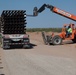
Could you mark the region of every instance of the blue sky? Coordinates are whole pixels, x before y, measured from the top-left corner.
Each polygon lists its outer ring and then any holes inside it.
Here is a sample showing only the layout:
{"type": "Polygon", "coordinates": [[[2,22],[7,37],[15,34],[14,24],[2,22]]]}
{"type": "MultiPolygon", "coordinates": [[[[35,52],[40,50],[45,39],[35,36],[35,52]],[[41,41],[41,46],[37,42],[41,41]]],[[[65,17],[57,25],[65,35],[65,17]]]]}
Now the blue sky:
{"type": "MultiPolygon", "coordinates": [[[[26,13],[29,15],[33,14],[33,9],[36,5],[38,8],[41,7],[44,3],[49,4],[55,6],[59,8],[75,15],[76,15],[76,0],[0,0],[0,15],[3,9],[4,10],[26,10],[26,13]]],[[[76,22],[75,22],[64,17],[59,15],[52,12],[48,9],[46,7],[46,10],[41,13],[36,17],[27,17],[27,28],[48,28],[53,27],[51,28],[56,27],[62,27],[64,23],[65,24],[69,24],[71,21],[71,23],[75,23],[76,25],[76,22]]]]}

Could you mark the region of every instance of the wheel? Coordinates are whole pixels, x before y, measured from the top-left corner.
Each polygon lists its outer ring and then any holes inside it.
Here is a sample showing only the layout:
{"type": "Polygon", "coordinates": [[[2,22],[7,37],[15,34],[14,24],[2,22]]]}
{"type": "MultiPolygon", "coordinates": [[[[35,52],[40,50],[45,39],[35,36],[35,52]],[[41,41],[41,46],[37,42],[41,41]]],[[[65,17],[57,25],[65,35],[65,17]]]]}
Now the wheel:
{"type": "Polygon", "coordinates": [[[76,43],[76,39],[72,39],[73,43],[76,43]]]}
{"type": "Polygon", "coordinates": [[[72,39],[73,43],[76,43],[76,36],[74,34],[74,39],[72,39]]]}
{"type": "Polygon", "coordinates": [[[3,45],[3,49],[10,49],[10,46],[8,45],[3,45]]]}
{"type": "Polygon", "coordinates": [[[6,44],[4,41],[4,39],[2,39],[2,48],[5,49],[10,49],[10,45],[6,44]]]}
{"type": "Polygon", "coordinates": [[[62,44],[62,39],[59,35],[55,35],[52,39],[52,44],[54,45],[58,45],[62,44]]]}
{"type": "Polygon", "coordinates": [[[23,45],[24,50],[25,49],[29,49],[33,47],[29,44],[27,45],[23,45]]]}

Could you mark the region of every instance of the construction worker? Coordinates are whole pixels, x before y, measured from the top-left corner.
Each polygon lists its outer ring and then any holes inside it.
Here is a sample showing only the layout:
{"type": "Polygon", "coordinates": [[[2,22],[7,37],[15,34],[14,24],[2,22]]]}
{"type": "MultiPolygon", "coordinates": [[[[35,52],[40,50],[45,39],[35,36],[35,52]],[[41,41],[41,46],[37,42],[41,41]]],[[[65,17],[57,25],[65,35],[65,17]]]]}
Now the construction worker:
{"type": "Polygon", "coordinates": [[[72,34],[72,29],[70,24],[68,27],[68,29],[66,35],[66,37],[70,37],[68,36],[72,34]]]}

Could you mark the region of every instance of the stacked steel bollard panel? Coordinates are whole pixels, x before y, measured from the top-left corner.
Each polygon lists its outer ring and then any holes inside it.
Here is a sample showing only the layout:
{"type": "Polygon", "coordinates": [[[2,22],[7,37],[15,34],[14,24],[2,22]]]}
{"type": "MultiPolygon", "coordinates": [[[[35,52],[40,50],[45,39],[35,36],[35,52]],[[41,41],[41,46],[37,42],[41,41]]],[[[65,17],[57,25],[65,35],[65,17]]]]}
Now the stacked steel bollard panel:
{"type": "Polygon", "coordinates": [[[1,23],[2,21],[1,26],[1,32],[4,34],[25,34],[26,32],[26,11],[22,10],[4,10],[1,15],[1,23]]]}

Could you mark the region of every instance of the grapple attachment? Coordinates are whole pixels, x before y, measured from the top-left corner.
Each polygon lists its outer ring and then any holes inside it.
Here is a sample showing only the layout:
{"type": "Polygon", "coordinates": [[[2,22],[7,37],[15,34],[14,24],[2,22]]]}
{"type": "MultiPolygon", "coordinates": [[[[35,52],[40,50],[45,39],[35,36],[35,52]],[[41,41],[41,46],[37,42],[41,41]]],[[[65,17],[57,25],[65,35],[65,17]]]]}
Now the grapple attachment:
{"type": "Polygon", "coordinates": [[[45,32],[42,32],[42,37],[45,45],[50,44],[52,39],[52,36],[46,35],[45,32]]]}
{"type": "Polygon", "coordinates": [[[62,44],[62,38],[58,35],[52,36],[54,35],[46,35],[45,32],[42,32],[42,37],[45,45],[51,45],[49,44],[58,45],[62,44]]]}
{"type": "Polygon", "coordinates": [[[36,7],[34,7],[33,12],[33,16],[38,16],[38,8],[36,7]]]}

